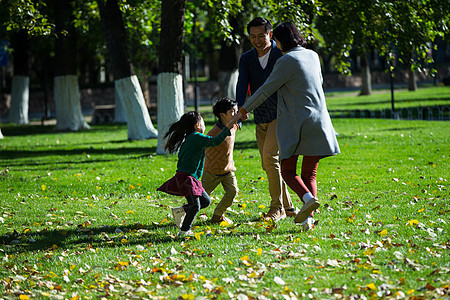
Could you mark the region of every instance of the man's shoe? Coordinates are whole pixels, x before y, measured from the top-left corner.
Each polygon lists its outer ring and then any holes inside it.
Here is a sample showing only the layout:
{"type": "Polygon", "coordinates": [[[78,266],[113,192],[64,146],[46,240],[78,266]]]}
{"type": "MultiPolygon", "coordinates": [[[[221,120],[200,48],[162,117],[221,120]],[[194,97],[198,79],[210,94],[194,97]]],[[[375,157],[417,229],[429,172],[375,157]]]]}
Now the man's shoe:
{"type": "Polygon", "coordinates": [[[213,215],[213,216],[210,221],[212,223],[220,223],[224,221],[228,223],[230,225],[234,224],[232,220],[228,218],[223,215],[219,216],[220,215],[213,215]]]}
{"type": "Polygon", "coordinates": [[[303,204],[303,206],[299,213],[297,214],[294,220],[295,223],[300,223],[304,222],[311,213],[313,211],[319,207],[321,205],[320,204],[317,198],[313,198],[303,204]]]}
{"type": "Polygon", "coordinates": [[[265,219],[272,219],[274,223],[286,217],[286,214],[282,208],[270,207],[269,212],[266,214],[265,219]]]}
{"type": "Polygon", "coordinates": [[[176,208],[172,208],[172,212],[174,219],[174,221],[177,227],[180,228],[181,228],[182,223],[186,214],[186,213],[183,207],[174,207],[176,208]]]}
{"type": "Polygon", "coordinates": [[[315,221],[313,217],[312,216],[308,216],[306,220],[302,222],[302,227],[303,231],[308,231],[314,228],[314,223],[315,221]]]}
{"type": "Polygon", "coordinates": [[[297,215],[298,211],[295,207],[293,207],[289,209],[285,209],[285,213],[287,217],[295,217],[297,215]]]}

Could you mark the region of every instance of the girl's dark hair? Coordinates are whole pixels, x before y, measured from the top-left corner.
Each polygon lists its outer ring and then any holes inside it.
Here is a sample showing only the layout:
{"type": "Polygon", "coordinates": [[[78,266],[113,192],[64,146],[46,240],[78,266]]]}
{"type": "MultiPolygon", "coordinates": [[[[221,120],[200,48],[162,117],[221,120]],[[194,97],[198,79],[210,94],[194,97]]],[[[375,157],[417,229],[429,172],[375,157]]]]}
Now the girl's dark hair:
{"type": "Polygon", "coordinates": [[[272,25],[270,21],[261,17],[257,17],[249,22],[247,26],[247,31],[249,35],[250,33],[250,29],[251,27],[264,26],[266,33],[269,33],[272,29],[272,25]]]}
{"type": "Polygon", "coordinates": [[[197,111],[192,111],[184,114],[180,119],[180,120],[170,125],[169,129],[163,138],[167,140],[164,149],[170,153],[176,152],[180,147],[186,136],[194,132],[196,123],[202,119],[201,115],[197,111]]]}
{"type": "Polygon", "coordinates": [[[273,31],[273,37],[281,43],[282,52],[287,52],[293,48],[300,46],[306,46],[306,42],[304,38],[294,24],[290,22],[286,22],[277,26],[273,31]]]}
{"type": "Polygon", "coordinates": [[[233,107],[237,105],[237,102],[229,98],[225,97],[220,99],[213,105],[212,110],[213,108],[213,113],[216,117],[220,119],[220,113],[225,113],[229,110],[234,108],[233,107]]]}

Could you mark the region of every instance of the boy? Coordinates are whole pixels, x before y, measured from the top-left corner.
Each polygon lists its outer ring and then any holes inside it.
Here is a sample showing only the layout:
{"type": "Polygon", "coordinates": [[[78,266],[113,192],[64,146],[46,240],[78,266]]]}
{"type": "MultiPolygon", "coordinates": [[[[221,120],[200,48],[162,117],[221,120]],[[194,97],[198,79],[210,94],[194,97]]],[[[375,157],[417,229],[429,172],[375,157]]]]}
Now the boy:
{"type": "MultiPolygon", "coordinates": [[[[232,221],[224,216],[226,209],[231,206],[238,192],[237,182],[235,174],[235,169],[233,157],[233,153],[235,138],[235,131],[231,131],[231,136],[226,137],[223,143],[218,146],[206,149],[205,158],[204,170],[202,178],[202,184],[204,189],[209,194],[221,183],[225,192],[221,200],[217,206],[210,221],[213,223],[218,223],[225,221],[232,225],[232,221]]],[[[213,113],[218,119],[214,127],[206,134],[213,137],[221,132],[224,125],[236,114],[238,109],[237,104],[234,100],[227,98],[221,98],[213,106],[213,113]]]]}

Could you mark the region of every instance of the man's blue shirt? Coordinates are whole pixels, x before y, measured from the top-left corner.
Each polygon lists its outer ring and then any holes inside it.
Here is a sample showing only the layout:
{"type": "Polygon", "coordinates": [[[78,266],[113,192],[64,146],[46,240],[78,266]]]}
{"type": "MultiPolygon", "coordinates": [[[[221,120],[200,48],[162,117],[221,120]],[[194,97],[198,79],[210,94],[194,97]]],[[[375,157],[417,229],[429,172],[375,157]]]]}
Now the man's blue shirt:
{"type": "MultiPolygon", "coordinates": [[[[245,102],[249,84],[251,93],[251,94],[255,93],[258,88],[262,86],[271,73],[277,59],[282,56],[281,51],[276,47],[276,43],[272,40],[272,47],[266,68],[264,70],[259,61],[256,49],[249,50],[242,55],[239,62],[239,73],[238,82],[236,88],[236,98],[240,108],[245,102]]],[[[265,123],[269,123],[277,118],[277,93],[274,93],[262,104],[254,110],[254,121],[256,124],[265,123]]]]}

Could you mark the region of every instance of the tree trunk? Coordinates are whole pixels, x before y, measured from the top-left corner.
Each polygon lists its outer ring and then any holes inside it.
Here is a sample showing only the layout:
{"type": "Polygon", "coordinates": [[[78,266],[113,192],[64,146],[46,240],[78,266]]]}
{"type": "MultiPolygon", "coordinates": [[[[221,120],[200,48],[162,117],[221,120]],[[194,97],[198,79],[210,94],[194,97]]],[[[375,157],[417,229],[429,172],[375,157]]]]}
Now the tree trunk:
{"type": "Polygon", "coordinates": [[[0,130],[0,139],[3,139],[4,137],[1,131],[1,128],[0,130]]]}
{"type": "Polygon", "coordinates": [[[232,99],[236,99],[236,87],[239,73],[237,68],[233,70],[221,70],[219,73],[219,99],[223,97],[227,97],[232,99]]]}
{"type": "MultiPolygon", "coordinates": [[[[232,99],[236,99],[236,87],[238,76],[239,59],[242,54],[243,50],[243,43],[238,43],[234,42],[229,46],[225,41],[221,43],[221,48],[219,54],[219,98],[228,97],[232,99]]],[[[233,28],[233,34],[239,31],[244,31],[240,29],[239,22],[233,17],[230,18],[230,23],[233,28]]]]}
{"type": "Polygon", "coordinates": [[[125,113],[121,104],[120,97],[116,88],[115,90],[115,102],[114,119],[114,123],[127,123],[127,121],[125,113]]]}
{"type": "Polygon", "coordinates": [[[413,71],[410,64],[408,67],[408,90],[411,91],[415,91],[417,90],[417,86],[416,73],[414,69],[413,71]]]}
{"type": "Polygon", "coordinates": [[[371,76],[371,72],[369,62],[366,56],[367,55],[361,55],[361,66],[362,86],[360,94],[361,95],[369,95],[372,93],[371,76]]]}
{"type": "Polygon", "coordinates": [[[28,51],[29,47],[28,36],[27,30],[21,30],[15,34],[14,53],[14,74],[12,82],[11,101],[11,105],[6,122],[21,124],[28,124],[29,122],[28,116],[29,102],[29,55],[28,51]]]}
{"type": "Polygon", "coordinates": [[[160,50],[160,72],[157,79],[157,110],[159,135],[158,137],[157,154],[165,154],[163,136],[167,131],[171,124],[179,120],[184,111],[184,105],[182,71],[182,64],[183,58],[182,54],[183,42],[183,30],[185,7],[185,0],[162,0],[161,15],[160,50]]]}
{"type": "Polygon", "coordinates": [[[55,27],[56,31],[55,46],[55,66],[54,89],[54,96],[56,111],[56,130],[64,130],[76,131],[89,128],[82,114],[81,108],[79,88],[77,75],[76,44],[76,35],[72,20],[73,20],[70,2],[69,0],[54,0],[55,10],[55,27]]]}
{"type": "Polygon", "coordinates": [[[141,87],[135,74],[133,66],[128,56],[126,32],[121,13],[117,0],[97,0],[98,5],[101,17],[102,26],[106,37],[108,51],[110,56],[114,77],[116,90],[120,100],[122,109],[126,116],[128,131],[128,140],[138,140],[152,138],[156,138],[158,134],[151,121],[147,106],[146,106],[141,87]]]}

